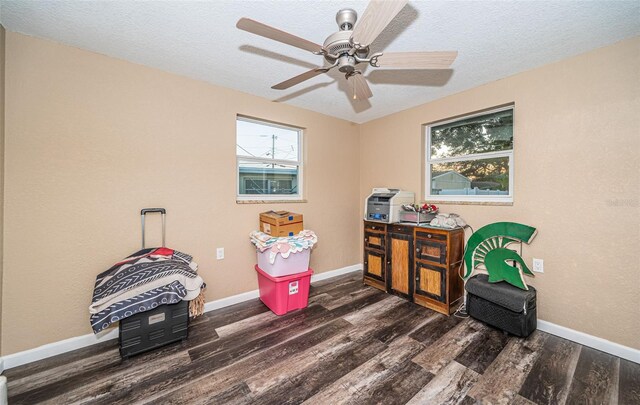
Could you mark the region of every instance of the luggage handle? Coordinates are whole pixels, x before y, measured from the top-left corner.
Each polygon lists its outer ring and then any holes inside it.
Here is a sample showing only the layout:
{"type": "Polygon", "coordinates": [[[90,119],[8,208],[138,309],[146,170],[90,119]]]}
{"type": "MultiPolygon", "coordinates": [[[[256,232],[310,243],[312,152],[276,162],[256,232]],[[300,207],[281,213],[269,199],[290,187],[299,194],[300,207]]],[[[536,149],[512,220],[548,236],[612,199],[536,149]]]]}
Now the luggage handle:
{"type": "Polygon", "coordinates": [[[161,213],[162,217],[162,247],[165,247],[165,225],[166,209],[162,208],[145,208],[141,210],[142,239],[142,249],[145,249],[145,218],[146,214],[151,213],[161,213]]]}

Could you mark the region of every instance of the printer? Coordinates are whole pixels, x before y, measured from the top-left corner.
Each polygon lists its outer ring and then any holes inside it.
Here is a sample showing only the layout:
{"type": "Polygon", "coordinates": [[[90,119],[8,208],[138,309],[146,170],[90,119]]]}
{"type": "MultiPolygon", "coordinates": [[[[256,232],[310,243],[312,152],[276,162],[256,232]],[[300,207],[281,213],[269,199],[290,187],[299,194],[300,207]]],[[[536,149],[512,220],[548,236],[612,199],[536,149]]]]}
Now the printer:
{"type": "Polygon", "coordinates": [[[380,188],[374,188],[365,201],[365,220],[389,223],[399,222],[399,214],[402,209],[402,204],[413,204],[415,196],[413,192],[406,191],[402,191],[398,189],[380,188]]]}

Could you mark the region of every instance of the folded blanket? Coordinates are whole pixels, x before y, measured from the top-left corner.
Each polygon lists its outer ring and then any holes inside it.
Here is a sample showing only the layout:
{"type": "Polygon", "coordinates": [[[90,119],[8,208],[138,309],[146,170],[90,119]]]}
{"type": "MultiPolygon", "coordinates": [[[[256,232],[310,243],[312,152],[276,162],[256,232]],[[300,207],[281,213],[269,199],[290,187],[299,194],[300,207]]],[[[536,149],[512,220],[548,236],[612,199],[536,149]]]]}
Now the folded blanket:
{"type": "Polygon", "coordinates": [[[288,258],[290,254],[300,252],[306,249],[311,249],[317,242],[317,237],[313,231],[309,230],[303,230],[298,235],[283,237],[274,237],[262,232],[256,231],[250,232],[250,237],[251,241],[261,253],[269,249],[269,261],[273,265],[278,253],[284,258],[288,258]]]}
{"type": "Polygon", "coordinates": [[[142,250],[117,263],[113,267],[97,276],[91,304],[89,309],[92,327],[95,334],[112,323],[139,312],[144,312],[164,303],[174,303],[180,300],[192,300],[199,296],[204,285],[202,278],[197,275],[197,264],[193,262],[191,256],[168,248],[155,248],[142,250]]]}

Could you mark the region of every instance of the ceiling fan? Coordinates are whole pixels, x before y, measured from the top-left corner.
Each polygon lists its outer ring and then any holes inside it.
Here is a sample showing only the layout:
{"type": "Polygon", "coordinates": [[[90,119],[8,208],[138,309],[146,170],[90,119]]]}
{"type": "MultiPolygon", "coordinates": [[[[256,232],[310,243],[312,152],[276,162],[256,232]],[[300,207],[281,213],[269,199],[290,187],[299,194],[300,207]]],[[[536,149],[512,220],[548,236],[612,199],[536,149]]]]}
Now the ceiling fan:
{"type": "Polygon", "coordinates": [[[372,97],[372,92],[357,65],[367,63],[374,67],[409,69],[444,69],[449,67],[457,56],[457,51],[425,52],[381,52],[371,53],[369,46],[407,3],[409,0],[371,0],[357,25],[357,13],[352,9],[340,9],[335,17],[340,30],[328,36],[322,46],[315,43],[248,18],[241,18],[235,26],[240,29],[324,56],[328,66],[315,68],[299,75],[272,86],[272,89],[284,90],[337,67],[340,72],[344,73],[351,87],[354,99],[362,100],[372,97]]]}

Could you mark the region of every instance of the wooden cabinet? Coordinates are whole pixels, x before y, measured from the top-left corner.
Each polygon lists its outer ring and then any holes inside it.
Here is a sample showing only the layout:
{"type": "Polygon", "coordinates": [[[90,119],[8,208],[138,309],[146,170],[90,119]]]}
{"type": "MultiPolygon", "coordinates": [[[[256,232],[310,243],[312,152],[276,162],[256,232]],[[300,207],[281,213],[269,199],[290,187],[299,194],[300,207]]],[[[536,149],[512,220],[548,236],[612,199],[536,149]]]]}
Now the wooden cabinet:
{"type": "Polygon", "coordinates": [[[392,225],[388,227],[387,264],[386,292],[411,300],[414,292],[413,267],[413,228],[405,226],[392,225]]]}
{"type": "Polygon", "coordinates": [[[387,229],[385,224],[371,223],[365,224],[364,239],[364,249],[363,270],[365,283],[377,288],[386,289],[386,269],[387,265],[386,254],[386,231],[387,229]]]}
{"type": "Polygon", "coordinates": [[[364,262],[364,283],[445,314],[453,313],[462,301],[464,285],[458,274],[463,261],[464,233],[463,229],[446,229],[422,227],[406,224],[383,224],[365,221],[364,262]]]}

